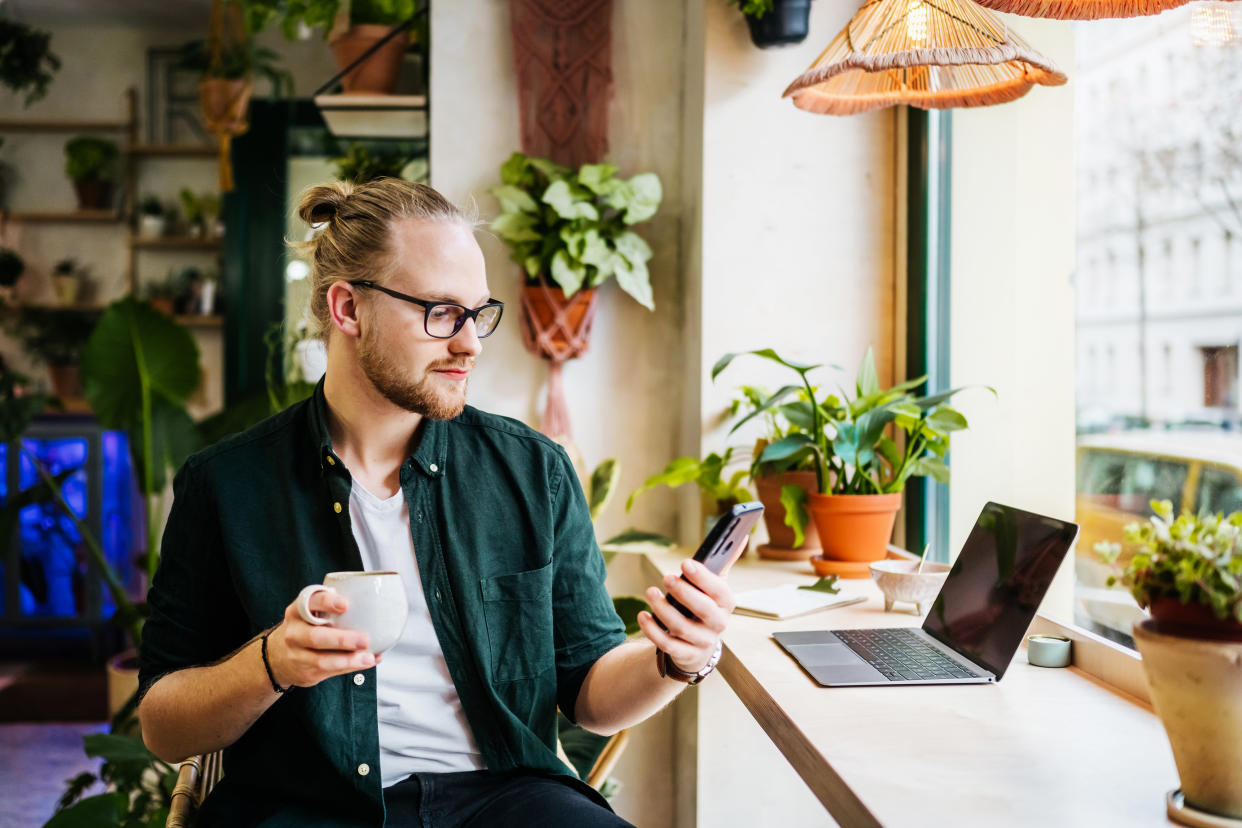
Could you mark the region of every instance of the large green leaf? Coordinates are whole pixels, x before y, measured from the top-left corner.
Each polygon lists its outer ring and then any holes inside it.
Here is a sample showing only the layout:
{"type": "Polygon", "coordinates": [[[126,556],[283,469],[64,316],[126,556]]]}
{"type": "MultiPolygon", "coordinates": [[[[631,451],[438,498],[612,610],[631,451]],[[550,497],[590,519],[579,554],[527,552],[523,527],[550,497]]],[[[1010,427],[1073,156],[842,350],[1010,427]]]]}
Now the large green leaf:
{"type": "Polygon", "coordinates": [[[537,221],[536,217],[522,212],[506,212],[497,217],[490,225],[490,229],[503,239],[511,242],[538,241],[543,237],[534,229],[537,221]]]}
{"type": "Polygon", "coordinates": [[[630,547],[637,547],[654,545],[665,548],[671,548],[676,546],[676,541],[660,534],[631,528],[601,543],[601,549],[610,550],[618,550],[630,547]]]}
{"type": "Polygon", "coordinates": [[[809,519],[807,508],[808,494],[800,485],[783,485],[780,494],[780,503],[785,511],[784,524],[794,531],[794,547],[800,547],[803,543],[805,538],[804,531],[809,519]]]}
{"type": "Polygon", "coordinates": [[[130,296],[111,304],[100,319],[82,354],[81,371],[85,394],[98,420],[107,428],[132,428],[139,425],[142,414],[142,393],[144,384],[153,395],[161,396],[170,403],[183,405],[199,384],[200,374],[198,348],[189,329],[130,296]]]}
{"type": "Polygon", "coordinates": [[[933,427],[937,432],[946,433],[968,429],[968,423],[965,417],[957,411],[946,406],[942,406],[931,412],[927,419],[927,423],[933,427]]]}
{"type": "Polygon", "coordinates": [[[520,213],[537,214],[539,209],[538,205],[528,192],[518,187],[510,185],[503,185],[498,187],[492,188],[491,192],[500,202],[502,209],[505,213],[520,213]]]}
{"type": "Polygon", "coordinates": [[[621,183],[613,178],[618,168],[608,164],[585,164],[578,170],[578,182],[597,195],[607,195],[617,189],[621,183]]]}
{"type": "Polygon", "coordinates": [[[178,469],[191,454],[203,445],[202,431],[182,406],[172,404],[162,397],[153,397],[150,420],[154,455],[152,466],[152,479],[149,484],[145,479],[143,458],[144,454],[143,441],[135,439],[131,441],[131,450],[135,459],[135,471],[142,492],[149,494],[161,493],[166,485],[168,470],[178,469]]]}
{"type": "Polygon", "coordinates": [[[607,504],[611,497],[619,478],[620,468],[615,458],[609,458],[600,463],[592,473],[589,481],[588,492],[588,505],[592,521],[596,520],[607,504]]]}
{"type": "Polygon", "coordinates": [[[626,507],[627,513],[632,507],[632,503],[639,494],[662,485],[667,485],[674,488],[698,479],[703,472],[703,467],[705,462],[693,457],[686,456],[675,459],[668,464],[662,472],[648,479],[627,498],[626,507]]]}
{"type": "Polygon", "coordinates": [[[622,255],[632,264],[636,266],[647,262],[653,256],[653,251],[646,241],[638,234],[632,231],[626,231],[617,235],[613,242],[618,252],[622,255]]]}
{"type": "Polygon", "coordinates": [[[588,219],[596,222],[599,218],[597,208],[589,201],[575,195],[567,181],[559,180],[549,185],[543,194],[542,201],[552,207],[555,212],[562,218],[570,220],[579,219],[588,219]]]}
{"type": "Polygon", "coordinates": [[[813,450],[815,446],[813,438],[807,434],[799,433],[789,435],[766,446],[760,456],[760,462],[778,461],[813,450]]]}
{"type": "Polygon", "coordinates": [[[603,274],[612,272],[614,266],[613,262],[614,254],[607,242],[602,238],[597,230],[591,229],[582,234],[581,252],[578,254],[583,263],[596,267],[603,274]]]}
{"type": "Polygon", "coordinates": [[[500,166],[501,181],[506,185],[527,189],[534,183],[534,176],[531,163],[527,156],[519,152],[515,152],[500,166]]]}
{"type": "Polygon", "coordinates": [[[658,176],[654,173],[644,173],[633,176],[627,183],[632,194],[623,219],[626,224],[631,225],[650,219],[657,211],[662,198],[662,187],[658,176]]]}
{"type": "Polygon", "coordinates": [[[123,792],[112,792],[85,798],[74,805],[56,813],[42,828],[109,828],[121,825],[126,812],[127,798],[123,792]]]}
{"type": "Polygon", "coordinates": [[[713,367],[711,377],[713,381],[736,357],[746,354],[756,355],[775,362],[791,369],[803,376],[812,369],[822,366],[818,364],[803,364],[783,359],[771,348],[751,351],[728,353],[721,357],[713,367]]]}
{"type": "Polygon", "coordinates": [[[786,385],[765,400],[761,401],[749,414],[737,421],[730,430],[730,434],[734,433],[747,422],[773,408],[782,400],[792,394],[796,394],[802,387],[797,385],[786,385]]]}
{"type": "Polygon", "coordinates": [[[617,596],[612,599],[615,611],[625,625],[625,632],[628,637],[639,632],[640,628],[637,619],[639,612],[650,611],[649,605],[641,599],[633,596],[617,596]]]}
{"type": "Polygon", "coordinates": [[[873,349],[868,346],[857,374],[856,383],[856,396],[861,398],[879,391],[880,387],[874,361],[873,349]]]}
{"type": "Polygon", "coordinates": [[[552,258],[551,274],[553,279],[562,289],[566,297],[571,296],[580,289],[586,277],[585,267],[579,262],[573,261],[566,250],[561,249],[552,258]]]}
{"type": "Polygon", "coordinates": [[[156,761],[156,757],[146,748],[142,741],[135,738],[108,733],[87,734],[83,739],[86,755],[90,757],[98,757],[112,763],[123,763],[138,762],[149,764],[156,761]]]}
{"type": "Polygon", "coordinates": [[[648,271],[645,262],[641,261],[628,263],[619,258],[614,260],[615,266],[615,277],[619,286],[628,294],[649,310],[654,310],[654,299],[648,271]]]}

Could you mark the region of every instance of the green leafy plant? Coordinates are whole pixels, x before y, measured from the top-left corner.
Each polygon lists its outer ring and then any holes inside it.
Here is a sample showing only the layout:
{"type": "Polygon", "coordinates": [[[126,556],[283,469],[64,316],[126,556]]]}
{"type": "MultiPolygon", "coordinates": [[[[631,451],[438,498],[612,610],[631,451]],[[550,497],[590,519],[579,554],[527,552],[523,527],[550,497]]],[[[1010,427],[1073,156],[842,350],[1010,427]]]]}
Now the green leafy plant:
{"type": "Polygon", "coordinates": [[[24,259],[14,250],[7,247],[0,247],[0,287],[12,287],[23,273],[25,266],[24,259]]]}
{"type": "Polygon", "coordinates": [[[758,19],[762,18],[773,9],[773,0],[726,0],[727,4],[737,6],[744,15],[758,19]]]}
{"type": "MultiPolygon", "coordinates": [[[[259,32],[277,20],[286,38],[292,40],[297,38],[299,25],[303,24],[310,28],[323,30],[326,36],[335,24],[343,0],[225,0],[229,4],[238,6],[242,9],[246,27],[251,32],[259,32]]],[[[417,0],[353,0],[348,4],[350,25],[376,24],[392,26],[412,18],[418,8],[417,0]]]]}
{"type": "Polygon", "coordinates": [[[91,136],[78,136],[67,141],[64,148],[66,156],[65,174],[73,181],[97,180],[104,181],[115,181],[118,175],[119,148],[115,142],[91,136]]]}
{"type": "Polygon", "coordinates": [[[203,207],[202,202],[196,194],[188,188],[182,188],[179,192],[179,199],[181,203],[184,216],[187,222],[194,224],[200,222],[203,214],[203,207]]]}
{"type": "Polygon", "coordinates": [[[139,214],[146,216],[161,217],[165,215],[166,209],[164,205],[157,196],[147,195],[140,200],[139,207],[139,214]]]}
{"type": "Polygon", "coordinates": [[[186,401],[198,386],[200,374],[198,347],[189,329],[130,296],[112,303],[101,317],[83,352],[81,369],[85,395],[101,426],[127,431],[140,491],[144,494],[148,530],[146,565],[148,584],[154,575],[158,559],[160,518],[163,514],[163,495],[169,469],[176,469],[199,445],[200,437],[186,409],[186,401]]]}
{"type": "Polygon", "coordinates": [[[17,309],[15,321],[10,328],[11,334],[20,341],[26,352],[40,362],[53,366],[77,364],[99,316],[98,311],[32,306],[23,306],[17,309]]]}
{"type": "Polygon", "coordinates": [[[220,48],[218,59],[214,62],[206,40],[187,41],[180,49],[177,64],[179,68],[194,72],[206,79],[236,80],[251,79],[257,76],[269,81],[273,97],[282,98],[292,95],[294,87],[293,76],[280,65],[280,56],[273,50],[257,45],[251,37],[237,42],[225,41],[220,48]]]}
{"type": "Polygon", "coordinates": [[[648,479],[627,498],[626,511],[631,509],[634,501],[640,494],[662,485],[677,488],[688,483],[694,483],[715,502],[715,514],[722,514],[734,505],[752,499],[751,492],[743,485],[748,475],[745,469],[734,470],[726,479],[726,468],[733,463],[734,448],[729,447],[723,455],[712,453],[702,460],[692,457],[679,457],[670,462],[662,472],[648,479]]]}
{"type": "Polygon", "coordinates": [[[59,58],[50,51],[51,33],[38,30],[9,19],[0,19],[0,82],[16,93],[25,95],[24,105],[28,106],[45,96],[54,74],[61,66],[59,58]]]}
{"type": "Polygon", "coordinates": [[[763,431],[753,448],[749,476],[753,480],[763,476],[789,471],[813,471],[814,461],[812,455],[794,456],[773,460],[764,461],[760,459],[767,446],[794,434],[808,432],[814,426],[806,414],[810,397],[805,389],[797,389],[793,401],[767,405],[773,394],[764,388],[744,385],[738,387],[739,396],[734,399],[729,408],[730,417],[740,423],[758,420],[762,422],[763,431]]]}
{"type": "Polygon", "coordinates": [[[69,781],[69,786],[59,802],[57,812],[43,828],[162,828],[167,821],[177,777],[177,769],[154,756],[138,738],[117,733],[88,734],[84,739],[86,755],[104,760],[98,773],[83,772],[69,781]],[[83,798],[83,794],[97,782],[104,783],[107,792],[83,798]]]}
{"type": "MultiPolygon", "coordinates": [[[[1242,511],[1227,516],[1184,512],[1175,518],[1171,501],[1154,501],[1150,503],[1154,515],[1143,522],[1130,524],[1124,530],[1125,547],[1135,552],[1118,575],[1109,576],[1108,585],[1121,584],[1129,590],[1141,608],[1148,608],[1161,598],[1207,607],[1220,620],[1231,619],[1242,624],[1242,511]]],[[[1111,564],[1117,567],[1122,544],[1101,542],[1093,550],[1111,564]]]]}
{"type": "Polygon", "coordinates": [[[535,284],[549,280],[559,286],[567,298],[583,288],[593,288],[615,276],[620,287],[643,306],[655,309],[647,264],[653,253],[645,240],[630,228],[655,216],[663,196],[660,181],[654,173],[641,173],[627,180],[614,177],[618,168],[607,164],[585,164],[576,172],[547,160],[515,153],[501,166],[502,185],[491,190],[501,203],[502,213],[490,226],[510,247],[512,260],[523,267],[528,283],[535,284]]]}
{"type": "Polygon", "coordinates": [[[336,177],[343,181],[363,183],[382,177],[400,178],[403,170],[410,161],[409,155],[398,152],[385,153],[379,152],[372,154],[359,142],[351,142],[345,155],[333,159],[336,169],[336,177]]]}

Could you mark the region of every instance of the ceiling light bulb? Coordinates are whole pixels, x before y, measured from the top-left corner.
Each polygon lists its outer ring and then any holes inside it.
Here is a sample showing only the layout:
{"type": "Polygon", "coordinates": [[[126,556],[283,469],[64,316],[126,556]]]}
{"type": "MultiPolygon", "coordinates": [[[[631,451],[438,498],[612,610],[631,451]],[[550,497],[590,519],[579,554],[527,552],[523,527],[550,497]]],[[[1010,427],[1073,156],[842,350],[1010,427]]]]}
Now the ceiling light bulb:
{"type": "Polygon", "coordinates": [[[1190,25],[1194,46],[1203,46],[1223,47],[1231,44],[1239,35],[1233,23],[1231,6],[1227,3],[1216,0],[1192,4],[1190,25]]]}

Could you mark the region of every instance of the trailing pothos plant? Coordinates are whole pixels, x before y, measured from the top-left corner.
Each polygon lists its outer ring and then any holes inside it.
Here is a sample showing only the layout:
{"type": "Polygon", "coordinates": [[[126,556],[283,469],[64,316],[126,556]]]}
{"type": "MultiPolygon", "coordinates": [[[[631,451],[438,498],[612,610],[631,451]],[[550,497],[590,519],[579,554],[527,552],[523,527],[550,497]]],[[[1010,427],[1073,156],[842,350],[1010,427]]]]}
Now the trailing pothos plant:
{"type": "Polygon", "coordinates": [[[615,177],[617,167],[606,164],[585,164],[575,171],[551,161],[515,152],[500,168],[502,185],[490,190],[500,201],[502,212],[489,227],[510,246],[512,260],[524,268],[528,284],[555,283],[567,298],[582,289],[596,287],[614,276],[622,289],[650,311],[655,309],[647,264],[653,253],[646,241],[630,228],[655,216],[663,196],[660,181],[655,173],[640,173],[627,180],[615,177]]]}
{"type": "MultiPolygon", "coordinates": [[[[963,387],[927,396],[915,396],[914,391],[926,383],[926,375],[883,389],[879,383],[872,349],[868,348],[857,373],[853,398],[844,390],[819,397],[807,374],[825,365],[799,363],[784,359],[771,348],[724,355],[712,369],[713,380],[739,356],[749,354],[774,362],[797,373],[800,382],[780,388],[734,425],[731,433],[752,419],[774,409],[804,429],[767,444],[758,456],[759,463],[790,463],[810,457],[817,479],[818,494],[888,494],[901,492],[910,477],[928,476],[943,484],[949,482],[949,468],[944,462],[952,432],[968,428],[967,418],[947,404],[963,387]]],[[[793,522],[806,526],[806,494],[798,487],[782,487],[782,502],[793,522]]]]}

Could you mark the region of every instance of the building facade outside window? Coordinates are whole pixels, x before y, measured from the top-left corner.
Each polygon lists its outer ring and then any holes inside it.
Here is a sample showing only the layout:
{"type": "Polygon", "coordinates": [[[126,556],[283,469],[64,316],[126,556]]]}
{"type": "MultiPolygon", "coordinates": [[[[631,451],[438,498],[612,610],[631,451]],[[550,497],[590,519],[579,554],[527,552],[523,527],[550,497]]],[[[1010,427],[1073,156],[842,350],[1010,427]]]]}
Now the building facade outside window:
{"type": "Polygon", "coordinates": [[[1076,24],[1075,139],[1077,192],[1076,367],[1078,454],[1076,516],[1082,528],[1076,555],[1075,615],[1077,623],[1126,643],[1138,609],[1124,591],[1106,586],[1108,571],[1092,550],[1098,540],[1120,541],[1124,525],[1150,515],[1150,499],[1170,499],[1176,508],[1229,512],[1242,508],[1242,408],[1239,397],[1239,346],[1242,342],[1242,63],[1242,10],[1234,3],[1204,1],[1153,17],[1076,24]]]}

